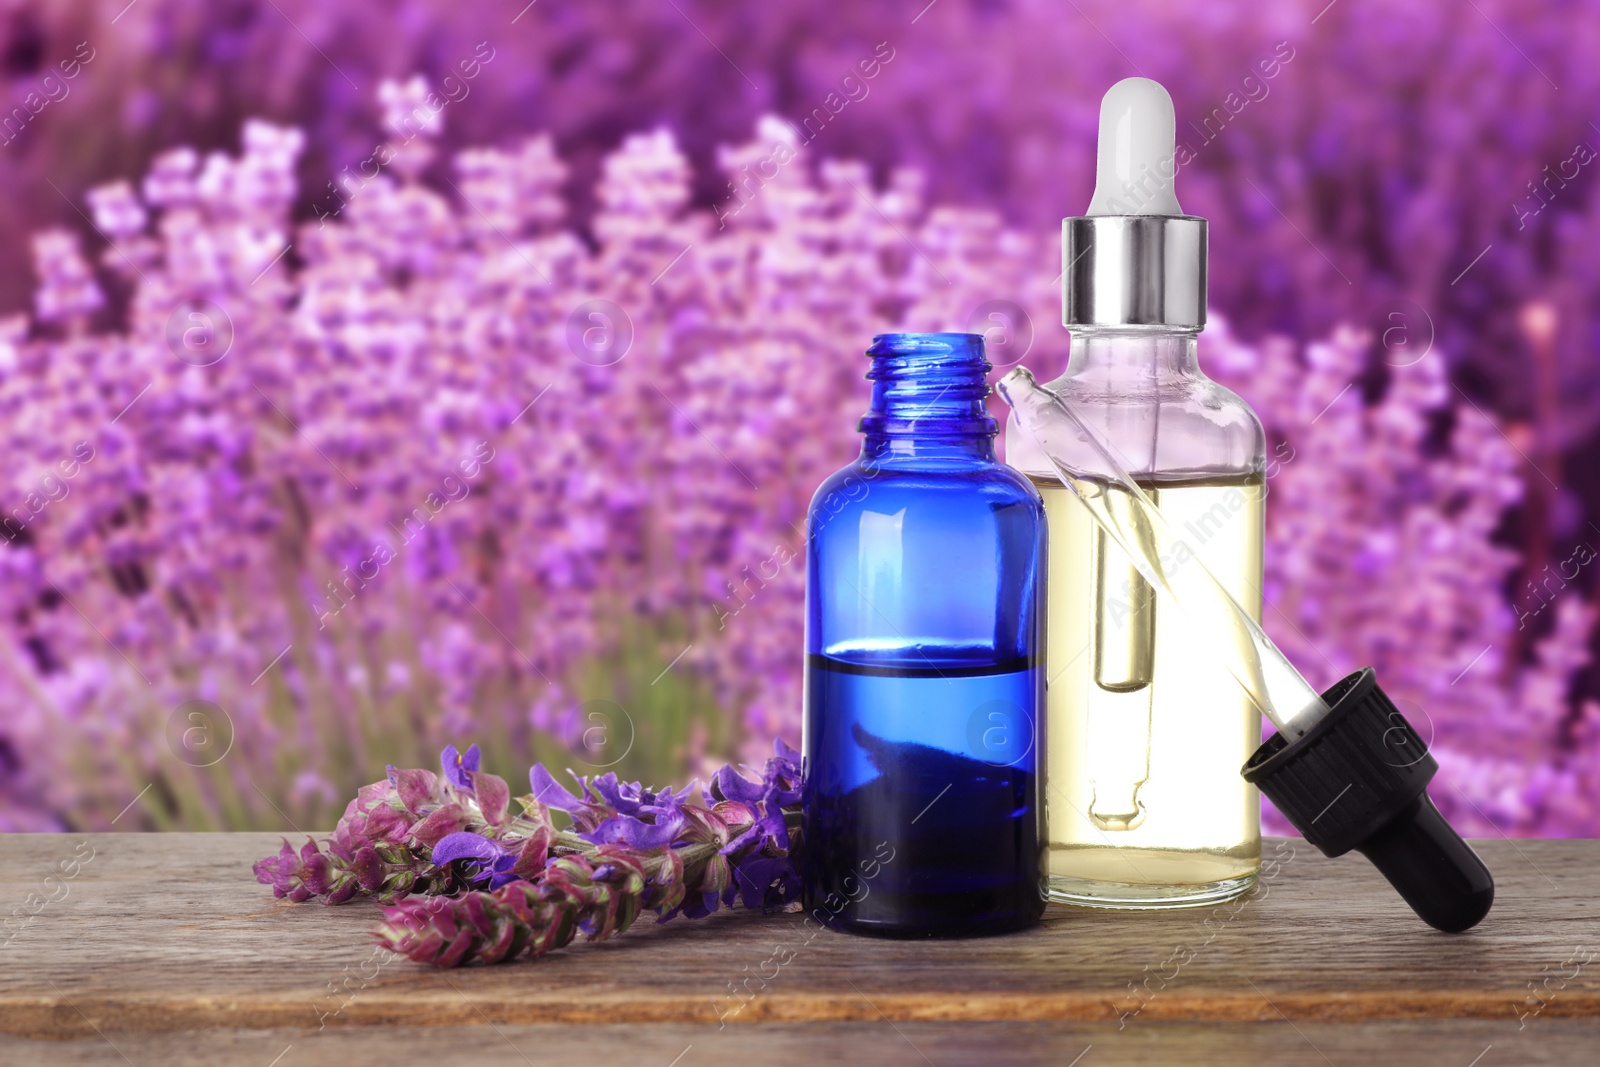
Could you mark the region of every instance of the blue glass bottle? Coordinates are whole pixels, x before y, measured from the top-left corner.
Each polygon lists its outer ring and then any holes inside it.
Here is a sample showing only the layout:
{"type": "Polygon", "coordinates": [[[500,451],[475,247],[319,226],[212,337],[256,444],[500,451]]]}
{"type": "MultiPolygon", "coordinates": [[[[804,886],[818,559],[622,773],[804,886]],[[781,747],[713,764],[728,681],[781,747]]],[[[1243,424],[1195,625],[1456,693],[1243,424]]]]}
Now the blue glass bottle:
{"type": "Polygon", "coordinates": [[[979,335],[899,333],[876,336],[870,350],[871,407],[858,426],[864,437],[860,458],[822,482],[808,512],[802,893],[808,914],[834,928],[901,937],[992,933],[1028,925],[1041,915],[1043,669],[1040,655],[1045,521],[1040,496],[1027,479],[995,459],[996,422],[984,411],[987,364],[979,335]]]}

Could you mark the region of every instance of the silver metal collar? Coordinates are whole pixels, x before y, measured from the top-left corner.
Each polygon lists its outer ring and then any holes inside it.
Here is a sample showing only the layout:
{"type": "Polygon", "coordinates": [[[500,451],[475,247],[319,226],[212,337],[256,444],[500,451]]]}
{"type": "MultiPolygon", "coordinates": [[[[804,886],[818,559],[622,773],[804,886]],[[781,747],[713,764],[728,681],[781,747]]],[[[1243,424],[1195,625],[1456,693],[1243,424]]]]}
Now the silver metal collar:
{"type": "Polygon", "coordinates": [[[1063,219],[1063,321],[1065,326],[1167,326],[1198,329],[1204,327],[1206,311],[1207,221],[1197,216],[1099,215],[1063,219]]]}

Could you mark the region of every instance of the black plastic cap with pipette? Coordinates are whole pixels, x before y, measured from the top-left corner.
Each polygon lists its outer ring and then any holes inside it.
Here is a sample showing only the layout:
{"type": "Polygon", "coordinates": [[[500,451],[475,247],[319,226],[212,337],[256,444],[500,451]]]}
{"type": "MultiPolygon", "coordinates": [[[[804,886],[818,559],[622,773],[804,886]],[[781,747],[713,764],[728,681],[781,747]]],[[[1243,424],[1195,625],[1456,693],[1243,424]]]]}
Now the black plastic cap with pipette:
{"type": "Polygon", "coordinates": [[[1372,667],[1345,677],[1322,695],[1329,711],[1292,742],[1280,732],[1262,745],[1241,770],[1245,779],[1258,786],[1305,838],[1331,858],[1356,850],[1369,858],[1423,921],[1444,932],[1469,930],[1488,914],[1494,898],[1493,878],[1479,857],[1442,817],[1425,790],[1439,768],[1424,742],[1378,684],[1372,667]]]}

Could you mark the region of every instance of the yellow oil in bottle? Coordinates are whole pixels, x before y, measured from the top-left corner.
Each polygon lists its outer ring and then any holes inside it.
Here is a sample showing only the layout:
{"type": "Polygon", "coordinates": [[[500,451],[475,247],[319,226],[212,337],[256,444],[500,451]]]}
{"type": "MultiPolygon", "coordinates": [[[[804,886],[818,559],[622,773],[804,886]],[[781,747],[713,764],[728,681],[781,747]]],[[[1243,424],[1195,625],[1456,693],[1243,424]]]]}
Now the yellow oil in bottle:
{"type": "MultiPolygon", "coordinates": [[[[1178,607],[1158,601],[1121,548],[1101,531],[1085,506],[1054,477],[1036,476],[1050,527],[1047,618],[1048,883],[1051,900],[1108,907],[1194,906],[1224,900],[1249,890],[1260,864],[1259,797],[1238,771],[1260,742],[1260,715],[1178,607]]],[[[1265,489],[1258,474],[1199,480],[1154,480],[1140,484],[1197,556],[1237,601],[1259,621],[1265,489]]],[[[1107,483],[1085,480],[1078,489],[1105,495],[1102,504],[1124,530],[1138,530],[1138,504],[1128,492],[1107,483]]]]}

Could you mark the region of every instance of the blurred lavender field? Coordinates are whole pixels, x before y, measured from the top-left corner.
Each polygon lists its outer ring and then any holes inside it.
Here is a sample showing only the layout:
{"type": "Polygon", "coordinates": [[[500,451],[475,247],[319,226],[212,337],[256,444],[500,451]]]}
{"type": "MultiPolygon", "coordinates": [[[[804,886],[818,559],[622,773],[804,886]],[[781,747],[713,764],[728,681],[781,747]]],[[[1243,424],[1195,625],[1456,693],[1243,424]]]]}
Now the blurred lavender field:
{"type": "Polygon", "coordinates": [[[492,771],[518,780],[531,759],[664,781],[798,734],[804,504],[818,481],[854,453],[867,338],[884,328],[988,330],[994,362],[1060,370],[1058,219],[1087,203],[1098,96],[1113,79],[1140,72],[1170,85],[1193,157],[1178,179],[1185,209],[1213,217],[1213,326],[1202,337],[1202,364],[1254,404],[1271,433],[1267,629],[1315,683],[1375,663],[1446,768],[1435,798],[1461,828],[1478,834],[1600,835],[1600,708],[1590,667],[1600,376],[1594,365],[1600,224],[1590,172],[1600,24],[1585,4],[1211,4],[1180,14],[1152,2],[941,0],[935,5],[499,4],[467,14],[446,3],[142,2],[0,7],[0,55],[14,110],[0,121],[1,260],[0,427],[5,433],[0,828],[323,828],[386,762],[424,766],[446,741],[480,740],[492,771]]]}

